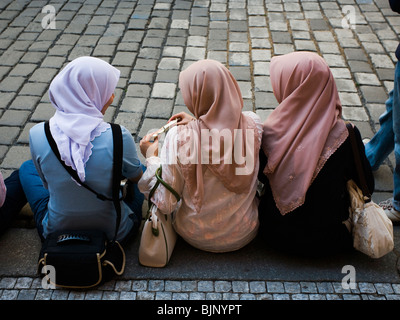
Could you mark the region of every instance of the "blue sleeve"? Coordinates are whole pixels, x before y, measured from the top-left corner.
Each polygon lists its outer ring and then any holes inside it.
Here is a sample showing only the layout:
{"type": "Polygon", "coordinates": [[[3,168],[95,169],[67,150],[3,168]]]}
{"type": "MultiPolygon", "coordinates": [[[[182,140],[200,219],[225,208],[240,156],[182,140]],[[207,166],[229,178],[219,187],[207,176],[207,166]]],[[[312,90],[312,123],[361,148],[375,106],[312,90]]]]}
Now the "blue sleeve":
{"type": "Polygon", "coordinates": [[[137,153],[136,146],[133,138],[131,134],[125,127],[121,126],[122,133],[123,139],[123,158],[122,173],[124,177],[129,178],[135,178],[141,174],[142,170],[141,165],[142,165],[137,153]]]}
{"type": "Polygon", "coordinates": [[[30,129],[29,139],[29,143],[31,154],[32,160],[39,176],[41,179],[45,188],[47,189],[48,188],[46,179],[45,178],[42,171],[40,163],[40,158],[39,154],[43,153],[44,152],[40,150],[43,146],[43,144],[48,144],[47,139],[44,132],[44,123],[39,123],[30,129]]]}

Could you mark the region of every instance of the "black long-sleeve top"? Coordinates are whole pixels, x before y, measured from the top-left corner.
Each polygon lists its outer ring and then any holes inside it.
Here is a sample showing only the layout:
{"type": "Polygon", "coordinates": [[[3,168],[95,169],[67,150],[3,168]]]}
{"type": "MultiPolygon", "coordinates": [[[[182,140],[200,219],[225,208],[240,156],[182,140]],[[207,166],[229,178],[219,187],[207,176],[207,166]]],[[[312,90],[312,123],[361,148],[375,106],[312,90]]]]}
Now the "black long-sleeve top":
{"type": "MultiPolygon", "coordinates": [[[[307,191],[305,201],[303,205],[283,216],[276,206],[267,178],[262,172],[268,160],[262,150],[260,154],[260,164],[259,179],[265,186],[264,193],[260,199],[259,209],[260,229],[259,233],[270,246],[296,253],[311,255],[319,255],[352,248],[352,237],[342,222],[348,218],[350,202],[346,184],[348,180],[353,179],[357,184],[359,181],[354,161],[350,139],[348,138],[327,161],[307,191]]],[[[370,165],[365,155],[365,151],[359,130],[355,127],[355,133],[358,146],[361,151],[361,157],[369,190],[372,194],[374,187],[374,179],[370,165]]]]}

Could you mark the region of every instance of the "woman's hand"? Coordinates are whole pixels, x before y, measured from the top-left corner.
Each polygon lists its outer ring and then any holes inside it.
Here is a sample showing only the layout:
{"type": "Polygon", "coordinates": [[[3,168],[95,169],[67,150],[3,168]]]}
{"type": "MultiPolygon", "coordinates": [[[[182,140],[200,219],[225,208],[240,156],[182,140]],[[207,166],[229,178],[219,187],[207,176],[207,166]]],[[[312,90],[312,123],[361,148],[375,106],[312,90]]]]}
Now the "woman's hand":
{"type": "Polygon", "coordinates": [[[154,134],[150,133],[141,139],[140,144],[140,150],[142,154],[145,158],[148,158],[152,156],[158,156],[158,138],[159,137],[155,138],[154,142],[151,142],[152,136],[154,134]]]}
{"type": "Polygon", "coordinates": [[[177,125],[185,125],[189,123],[191,121],[196,119],[196,118],[192,116],[187,113],[184,112],[180,112],[172,116],[168,121],[169,122],[173,120],[178,119],[177,125]]]}

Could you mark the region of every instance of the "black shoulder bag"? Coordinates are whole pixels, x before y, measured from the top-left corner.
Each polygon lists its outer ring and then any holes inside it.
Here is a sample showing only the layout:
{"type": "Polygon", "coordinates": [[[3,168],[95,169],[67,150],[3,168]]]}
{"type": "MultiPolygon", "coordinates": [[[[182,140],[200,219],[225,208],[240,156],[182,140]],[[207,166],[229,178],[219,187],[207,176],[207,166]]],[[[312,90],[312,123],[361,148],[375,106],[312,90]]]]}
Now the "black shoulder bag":
{"type": "Polygon", "coordinates": [[[47,277],[47,281],[49,285],[71,288],[89,288],[100,284],[104,281],[109,279],[113,274],[120,275],[124,272],[125,264],[125,254],[123,249],[116,239],[121,219],[121,208],[119,195],[122,173],[122,156],[123,148],[121,126],[114,124],[110,124],[112,129],[114,149],[113,160],[113,185],[112,198],[110,198],[98,193],[80,180],[75,170],[68,166],[62,161],[56,144],[51,134],[48,121],[45,125],[46,136],[54,153],[60,162],[69,173],[79,184],[92,192],[102,201],[113,201],[117,213],[116,221],[115,234],[113,240],[107,239],[105,232],[98,230],[62,230],[49,234],[42,244],[38,265],[38,272],[47,277]]]}

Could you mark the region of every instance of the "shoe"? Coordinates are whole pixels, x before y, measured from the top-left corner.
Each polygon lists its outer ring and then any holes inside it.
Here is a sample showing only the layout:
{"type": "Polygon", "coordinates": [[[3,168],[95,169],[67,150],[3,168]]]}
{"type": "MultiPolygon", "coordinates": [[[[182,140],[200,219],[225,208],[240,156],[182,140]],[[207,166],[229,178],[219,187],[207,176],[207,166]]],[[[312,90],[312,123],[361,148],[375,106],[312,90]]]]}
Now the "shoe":
{"type": "Polygon", "coordinates": [[[393,206],[393,198],[390,198],[390,199],[383,201],[379,203],[379,206],[383,208],[385,212],[389,219],[393,222],[400,222],[400,212],[396,210],[393,206]]]}

